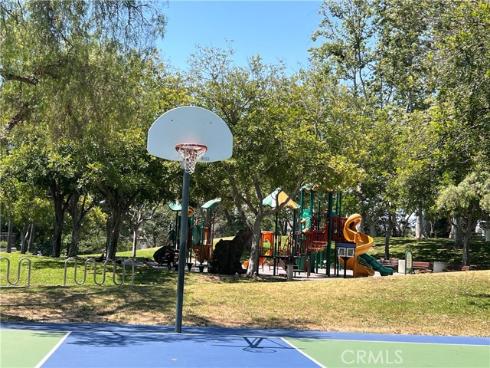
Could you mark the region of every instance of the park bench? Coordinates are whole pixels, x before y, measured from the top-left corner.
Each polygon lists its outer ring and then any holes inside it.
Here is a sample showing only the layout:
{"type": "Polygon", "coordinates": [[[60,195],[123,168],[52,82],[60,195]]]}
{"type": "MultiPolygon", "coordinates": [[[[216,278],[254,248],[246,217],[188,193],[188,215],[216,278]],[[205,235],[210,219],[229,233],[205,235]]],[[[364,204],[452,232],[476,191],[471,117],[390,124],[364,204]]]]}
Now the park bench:
{"type": "MultiPolygon", "coordinates": [[[[412,266],[412,271],[416,271],[422,273],[428,272],[432,272],[432,264],[431,262],[421,261],[413,261],[412,266]]],[[[396,258],[392,258],[390,259],[380,259],[380,263],[384,266],[391,267],[394,271],[398,272],[398,259],[396,258]]]]}
{"type": "Polygon", "coordinates": [[[432,272],[432,266],[431,262],[417,261],[413,261],[412,268],[413,271],[417,270],[419,272],[423,273],[428,272],[432,272]]]}

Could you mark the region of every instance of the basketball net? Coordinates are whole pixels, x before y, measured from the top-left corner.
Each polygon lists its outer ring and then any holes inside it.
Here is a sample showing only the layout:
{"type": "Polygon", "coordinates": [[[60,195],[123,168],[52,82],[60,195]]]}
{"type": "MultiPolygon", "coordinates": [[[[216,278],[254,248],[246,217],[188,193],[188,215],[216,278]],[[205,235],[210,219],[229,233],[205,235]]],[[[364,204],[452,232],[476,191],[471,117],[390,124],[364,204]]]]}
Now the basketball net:
{"type": "Polygon", "coordinates": [[[182,159],[181,163],[185,171],[191,174],[195,171],[195,167],[198,160],[206,153],[207,149],[206,145],[194,144],[189,144],[183,143],[185,144],[179,144],[175,146],[176,151],[181,155],[182,159]]]}

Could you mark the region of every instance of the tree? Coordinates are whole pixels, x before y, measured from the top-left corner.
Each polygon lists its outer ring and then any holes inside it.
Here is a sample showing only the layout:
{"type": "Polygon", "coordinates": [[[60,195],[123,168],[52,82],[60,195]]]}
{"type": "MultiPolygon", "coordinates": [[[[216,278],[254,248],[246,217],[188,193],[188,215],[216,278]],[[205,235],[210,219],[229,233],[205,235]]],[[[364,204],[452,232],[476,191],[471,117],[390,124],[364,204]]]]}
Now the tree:
{"type": "Polygon", "coordinates": [[[98,146],[96,142],[92,142],[91,146],[96,154],[95,159],[88,167],[90,179],[104,200],[104,206],[108,212],[107,231],[106,258],[111,260],[115,258],[122,221],[130,206],[145,201],[159,201],[171,198],[170,187],[167,183],[176,177],[177,171],[175,166],[149,155],[146,151],[145,142],[147,129],[133,128],[115,133],[110,140],[105,140],[104,146],[98,146]]]}
{"type": "Polygon", "coordinates": [[[141,202],[134,205],[129,208],[129,224],[133,235],[132,248],[132,258],[136,257],[136,253],[140,232],[144,224],[148,221],[153,219],[160,204],[161,203],[153,203],[149,204],[144,202],[141,202]]]}
{"type": "Polygon", "coordinates": [[[375,31],[374,24],[372,1],[366,0],[351,0],[345,1],[325,0],[320,10],[322,17],[320,25],[313,35],[313,41],[325,40],[320,46],[311,50],[313,58],[318,62],[327,65],[327,70],[332,70],[338,78],[345,81],[352,86],[352,90],[355,96],[361,95],[366,98],[370,95],[369,87],[372,76],[370,70],[375,57],[370,44],[375,31]]]}
{"type": "Polygon", "coordinates": [[[453,217],[459,216],[462,220],[457,226],[461,226],[461,231],[463,234],[463,265],[468,266],[470,261],[470,254],[469,243],[471,235],[475,228],[477,221],[483,215],[486,208],[486,199],[489,195],[490,185],[490,173],[487,171],[472,172],[464,178],[465,179],[456,185],[451,184],[441,190],[437,199],[436,205],[439,210],[447,213],[453,217]]]}
{"type": "Polygon", "coordinates": [[[325,142],[330,136],[328,129],[320,125],[322,116],[313,116],[307,109],[309,102],[300,100],[309,92],[308,87],[295,79],[286,77],[278,67],[264,65],[259,57],[251,58],[248,67],[232,67],[231,62],[232,52],[224,50],[200,49],[193,61],[194,94],[198,102],[223,117],[230,127],[234,136],[234,147],[233,158],[229,161],[213,165],[205,170],[212,170],[214,180],[226,195],[224,199],[231,201],[242,219],[254,233],[247,275],[254,275],[258,269],[258,254],[262,221],[271,211],[262,204],[263,199],[278,186],[294,196],[302,185],[308,182],[321,182],[324,188],[332,188],[341,183],[345,177],[343,173],[352,167],[341,155],[332,154],[325,142]]]}
{"type": "MultiPolygon", "coordinates": [[[[101,44],[110,45],[116,49],[124,51],[135,49],[145,52],[150,49],[155,38],[163,35],[165,20],[160,8],[154,7],[156,3],[134,0],[122,2],[106,1],[30,1],[23,3],[12,1],[3,1],[0,5],[0,76],[2,80],[2,95],[6,108],[2,123],[6,134],[22,121],[31,121],[37,110],[52,106],[55,102],[40,98],[39,91],[44,89],[53,93],[66,89],[72,90],[71,94],[59,93],[56,102],[64,99],[63,107],[68,104],[75,108],[78,95],[90,88],[90,75],[84,67],[87,63],[89,55],[86,51],[88,44],[95,39],[101,44]],[[73,81],[78,82],[78,86],[72,85],[73,81]]],[[[59,128],[62,120],[65,124],[64,129],[76,129],[78,122],[71,122],[69,118],[50,122],[51,126],[59,128]]],[[[63,114],[59,114],[58,118],[63,118],[63,114]]]]}
{"type": "Polygon", "coordinates": [[[48,193],[53,205],[53,211],[54,217],[51,255],[55,257],[59,257],[61,252],[61,243],[63,231],[64,219],[64,215],[73,194],[73,188],[76,183],[80,170],[78,170],[77,162],[73,156],[73,145],[68,141],[61,141],[56,145],[52,145],[46,144],[44,140],[45,136],[42,132],[37,131],[32,133],[29,140],[14,149],[9,155],[5,157],[5,168],[4,175],[8,177],[16,178],[17,180],[30,186],[44,190],[48,193]]]}
{"type": "Polygon", "coordinates": [[[140,66],[144,63],[143,56],[152,56],[152,46],[155,39],[163,34],[165,20],[161,11],[155,4],[141,1],[114,2],[110,1],[30,1],[24,4],[9,1],[0,3],[0,109],[1,139],[21,155],[27,152],[20,147],[26,140],[40,154],[29,167],[32,184],[49,189],[55,210],[52,256],[59,256],[61,251],[61,241],[65,211],[70,207],[73,227],[70,254],[76,254],[79,228],[87,209],[80,204],[86,204],[87,190],[80,185],[87,161],[75,156],[77,151],[77,143],[82,143],[86,137],[103,134],[114,127],[113,121],[122,117],[130,117],[134,110],[143,107],[130,102],[130,98],[140,91],[131,89],[135,84],[124,84],[139,77],[141,69],[133,68],[126,79],[124,74],[133,65],[140,66]],[[31,136],[29,132],[45,130],[43,141],[31,136]],[[20,122],[30,123],[27,128],[19,130],[20,122]],[[114,104],[115,99],[121,103],[114,104]]]}

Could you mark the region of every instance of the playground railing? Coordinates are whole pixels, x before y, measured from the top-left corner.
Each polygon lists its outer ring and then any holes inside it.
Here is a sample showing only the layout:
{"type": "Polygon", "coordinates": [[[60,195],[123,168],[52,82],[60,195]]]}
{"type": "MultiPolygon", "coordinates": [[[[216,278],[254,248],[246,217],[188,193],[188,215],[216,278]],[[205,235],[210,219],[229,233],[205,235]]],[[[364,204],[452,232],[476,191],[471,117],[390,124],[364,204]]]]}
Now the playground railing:
{"type": "Polygon", "coordinates": [[[105,261],[102,266],[102,272],[101,274],[97,272],[97,264],[94,258],[89,258],[83,261],[83,275],[80,281],[77,275],[79,265],[78,258],[67,258],[64,263],[64,273],[63,286],[67,286],[68,272],[68,264],[73,263],[74,270],[73,278],[76,285],[81,285],[86,284],[87,276],[90,272],[91,267],[93,271],[93,280],[94,284],[101,286],[105,285],[106,281],[107,269],[107,264],[112,264],[112,280],[114,285],[121,286],[126,285],[126,275],[127,273],[126,268],[129,264],[131,267],[131,276],[130,283],[134,285],[135,273],[135,265],[133,260],[123,260],[121,264],[122,272],[121,276],[117,275],[117,268],[118,264],[115,260],[109,261],[105,261]],[[100,274],[102,278],[97,279],[100,274]],[[119,277],[119,281],[116,279],[119,277]]]}
{"type": "Polygon", "coordinates": [[[30,287],[31,275],[31,261],[28,257],[23,257],[19,258],[17,270],[17,277],[15,281],[10,280],[11,264],[10,259],[5,257],[0,257],[0,264],[4,259],[6,262],[6,285],[0,285],[0,287],[21,287],[20,284],[21,278],[22,264],[26,265],[27,269],[26,287],[30,287]]]}

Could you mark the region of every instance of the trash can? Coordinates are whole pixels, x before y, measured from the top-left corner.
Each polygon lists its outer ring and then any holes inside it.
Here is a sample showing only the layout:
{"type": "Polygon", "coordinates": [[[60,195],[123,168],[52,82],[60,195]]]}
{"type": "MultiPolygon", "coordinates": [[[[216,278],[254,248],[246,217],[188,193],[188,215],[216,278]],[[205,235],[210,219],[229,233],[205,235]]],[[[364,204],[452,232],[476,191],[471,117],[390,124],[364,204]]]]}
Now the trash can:
{"type": "Polygon", "coordinates": [[[439,272],[444,272],[447,268],[447,262],[435,261],[433,264],[433,271],[434,273],[439,272]]]}

